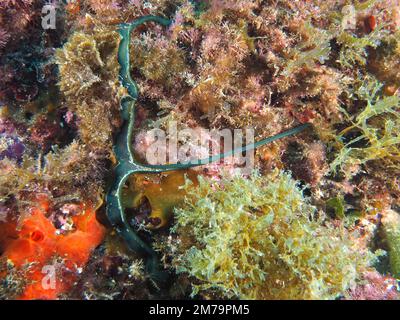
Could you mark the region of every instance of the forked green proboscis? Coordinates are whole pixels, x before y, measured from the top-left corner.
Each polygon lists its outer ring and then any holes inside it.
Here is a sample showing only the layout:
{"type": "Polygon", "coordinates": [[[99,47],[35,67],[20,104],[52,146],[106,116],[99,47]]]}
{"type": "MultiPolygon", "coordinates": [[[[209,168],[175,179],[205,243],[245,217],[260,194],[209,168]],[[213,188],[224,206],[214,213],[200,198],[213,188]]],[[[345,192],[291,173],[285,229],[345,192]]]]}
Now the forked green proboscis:
{"type": "Polygon", "coordinates": [[[124,123],[123,127],[116,140],[114,148],[115,153],[118,163],[115,169],[115,175],[113,183],[106,197],[107,207],[107,216],[113,226],[126,241],[129,248],[138,254],[146,256],[146,270],[154,281],[159,282],[163,282],[167,277],[167,273],[162,270],[156,253],[150,245],[143,241],[131,226],[125,215],[125,210],[122,200],[122,190],[127,180],[131,175],[139,173],[160,173],[164,172],[191,168],[220,160],[226,157],[243,152],[251,150],[288,136],[294,135],[306,129],[310,124],[304,124],[279,134],[231,151],[204,159],[184,164],[158,165],[147,165],[138,163],[135,158],[132,148],[132,138],[135,120],[135,104],[138,97],[138,90],[137,85],[130,75],[130,43],[132,31],[139,26],[147,22],[154,22],[163,26],[167,27],[171,24],[171,20],[156,16],[144,16],[131,23],[124,23],[119,25],[119,32],[121,39],[118,55],[118,61],[120,65],[120,80],[122,84],[128,91],[128,95],[121,100],[121,110],[124,123]]]}

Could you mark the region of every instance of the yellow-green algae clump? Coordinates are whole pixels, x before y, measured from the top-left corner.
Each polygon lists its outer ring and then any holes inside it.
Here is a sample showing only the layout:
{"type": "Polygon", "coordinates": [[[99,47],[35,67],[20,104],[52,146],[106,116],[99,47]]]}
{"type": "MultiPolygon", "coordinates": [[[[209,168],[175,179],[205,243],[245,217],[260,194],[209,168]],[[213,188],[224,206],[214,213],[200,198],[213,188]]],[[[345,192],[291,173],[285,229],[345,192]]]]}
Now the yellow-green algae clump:
{"type": "Polygon", "coordinates": [[[59,86],[65,98],[68,110],[77,115],[79,122],[79,134],[81,141],[93,150],[99,150],[110,154],[113,141],[112,134],[122,123],[119,115],[120,99],[125,93],[124,89],[120,86],[118,78],[119,68],[117,57],[119,42],[119,37],[115,27],[103,25],[88,14],[85,19],[85,28],[72,34],[62,49],[58,49],[56,53],[56,62],[59,67],[59,86]]]}
{"type": "Polygon", "coordinates": [[[318,211],[303,195],[303,191],[287,172],[275,172],[267,178],[254,173],[249,179],[237,176],[232,179],[226,177],[218,182],[201,178],[197,187],[186,184],[188,195],[182,207],[176,210],[176,224],[173,231],[179,235],[174,262],[178,273],[187,273],[194,278],[193,295],[204,290],[210,290],[228,298],[237,297],[241,299],[335,299],[356,283],[358,275],[367,270],[373,259],[372,252],[356,246],[356,241],[352,241],[350,234],[343,226],[331,225],[323,213],[318,211]]]}
{"type": "Polygon", "coordinates": [[[399,279],[400,277],[400,216],[397,212],[390,210],[383,216],[382,222],[384,233],[389,251],[390,266],[391,272],[393,276],[399,279]]]}

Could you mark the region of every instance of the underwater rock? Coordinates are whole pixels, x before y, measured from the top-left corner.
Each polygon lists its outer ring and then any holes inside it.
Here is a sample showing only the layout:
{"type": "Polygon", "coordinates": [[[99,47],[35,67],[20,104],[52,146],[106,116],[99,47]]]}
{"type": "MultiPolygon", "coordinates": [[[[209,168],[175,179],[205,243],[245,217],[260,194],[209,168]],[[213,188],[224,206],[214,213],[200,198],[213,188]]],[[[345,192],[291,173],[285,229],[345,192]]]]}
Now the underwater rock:
{"type": "MultiPolygon", "coordinates": [[[[43,30],[40,17],[44,2],[37,0],[0,0],[0,270],[0,298],[121,299],[190,298],[190,288],[197,298],[324,299],[396,299],[395,280],[374,270],[374,266],[398,278],[398,201],[400,194],[400,131],[399,48],[400,4],[398,0],[349,1],[345,0],[282,1],[97,0],[47,1],[56,11],[56,30],[43,30]],[[114,170],[119,161],[135,153],[144,165],[151,141],[146,134],[153,129],[167,130],[172,121],[180,131],[253,129],[256,142],[302,124],[312,124],[313,129],[287,139],[279,139],[255,152],[254,168],[260,175],[236,176],[238,164],[230,158],[191,170],[155,175],[134,174],[121,189],[126,210],[121,212],[143,241],[128,232],[138,247],[147,247],[151,257],[126,250],[114,227],[104,242],[105,230],[95,218],[95,211],[105,224],[105,207],[111,203],[107,190],[117,176],[132,169],[132,160],[114,170]],[[135,99],[136,117],[131,123],[136,140],[126,144],[136,152],[113,152],[120,147],[125,115],[120,111],[128,93],[135,99]],[[134,29],[128,43],[130,50],[119,62],[120,28],[149,15],[157,17],[134,29]],[[45,291],[39,288],[41,268],[51,264],[59,277],[55,290],[45,291]],[[168,268],[170,288],[157,285],[150,268],[163,264],[168,268]],[[372,267],[370,249],[377,246],[388,250],[388,256],[372,267]],[[120,78],[120,67],[131,64],[125,75],[133,80],[128,86],[120,78]],[[153,22],[164,21],[163,27],[153,22]],[[48,203],[40,203],[43,195],[48,203]]],[[[209,156],[209,148],[198,146],[184,137],[177,144],[191,146],[192,158],[209,156]]]]}
{"type": "Polygon", "coordinates": [[[25,146],[21,138],[18,133],[22,129],[21,126],[14,124],[11,120],[1,116],[0,121],[0,160],[6,158],[16,160],[18,161],[21,160],[25,150],[25,146]]]}
{"type": "Polygon", "coordinates": [[[317,143],[313,143],[305,146],[295,141],[289,144],[282,157],[282,161],[290,171],[292,171],[294,178],[301,180],[313,186],[317,185],[323,176],[326,169],[325,157],[325,148],[323,144],[317,143]]]}
{"type": "Polygon", "coordinates": [[[400,300],[400,294],[397,290],[397,283],[396,279],[386,276],[381,275],[377,272],[370,272],[363,275],[362,283],[355,288],[349,291],[349,299],[354,300],[400,300]]]}

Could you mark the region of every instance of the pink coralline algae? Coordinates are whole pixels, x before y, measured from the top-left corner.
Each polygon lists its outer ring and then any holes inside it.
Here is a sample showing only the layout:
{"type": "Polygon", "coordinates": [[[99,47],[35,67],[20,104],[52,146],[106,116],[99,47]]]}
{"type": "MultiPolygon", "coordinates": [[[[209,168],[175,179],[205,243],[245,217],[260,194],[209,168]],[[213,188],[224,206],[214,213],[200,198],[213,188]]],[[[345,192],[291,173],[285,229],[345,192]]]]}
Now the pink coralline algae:
{"type": "Polygon", "coordinates": [[[17,132],[17,127],[10,120],[6,119],[0,119],[0,160],[6,158],[17,160],[21,160],[25,149],[25,147],[20,136],[19,136],[17,132]]]}
{"type": "Polygon", "coordinates": [[[4,47],[7,43],[10,37],[10,36],[4,29],[0,29],[0,49],[4,48],[4,47]]]}
{"type": "MultiPolygon", "coordinates": [[[[217,137],[207,130],[203,128],[197,127],[190,130],[193,142],[183,148],[184,139],[178,137],[176,146],[172,144],[174,140],[173,136],[165,136],[168,143],[156,149],[154,148],[157,139],[153,132],[149,132],[141,131],[136,137],[134,147],[137,156],[145,162],[149,162],[154,165],[162,165],[166,164],[168,160],[173,162],[178,160],[170,159],[170,152],[176,152],[171,155],[181,161],[185,161],[201,159],[206,159],[211,156],[215,156],[224,152],[231,151],[231,149],[226,150],[217,137]]],[[[218,179],[222,172],[233,174],[240,169],[239,163],[244,160],[235,156],[230,156],[219,161],[210,163],[192,170],[205,174],[204,175],[218,179]]],[[[231,148],[235,146],[226,146],[231,148]]]]}
{"type": "Polygon", "coordinates": [[[8,103],[21,103],[32,100],[40,94],[40,89],[48,87],[50,83],[54,83],[52,63],[50,62],[53,51],[52,47],[56,46],[62,34],[61,28],[47,32],[42,27],[42,9],[46,2],[39,0],[2,0],[0,3],[0,101],[8,103]]]}
{"type": "Polygon", "coordinates": [[[27,32],[29,27],[33,22],[36,17],[38,17],[42,10],[39,10],[41,1],[35,0],[2,0],[0,4],[0,50],[2,46],[4,48],[9,41],[17,41],[24,35],[22,34],[27,32]]]}
{"type": "Polygon", "coordinates": [[[364,275],[365,284],[361,284],[352,290],[350,290],[350,299],[355,300],[400,300],[400,294],[397,290],[398,285],[396,279],[386,276],[384,276],[376,272],[369,272],[364,275]]]}

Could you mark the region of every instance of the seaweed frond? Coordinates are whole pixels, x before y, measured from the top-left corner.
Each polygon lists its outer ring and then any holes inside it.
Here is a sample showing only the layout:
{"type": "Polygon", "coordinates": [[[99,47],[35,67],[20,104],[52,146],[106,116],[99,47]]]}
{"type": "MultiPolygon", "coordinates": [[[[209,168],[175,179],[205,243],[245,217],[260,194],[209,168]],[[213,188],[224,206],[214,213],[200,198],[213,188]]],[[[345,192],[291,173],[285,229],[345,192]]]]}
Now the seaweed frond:
{"type": "Polygon", "coordinates": [[[340,51],[339,58],[339,63],[343,66],[351,69],[354,65],[358,64],[361,66],[365,66],[367,63],[368,53],[367,48],[377,48],[380,43],[383,36],[385,32],[383,26],[380,26],[372,32],[366,35],[359,37],[346,31],[341,32],[337,38],[338,43],[342,46],[340,51]]]}
{"type": "Polygon", "coordinates": [[[113,139],[112,134],[120,126],[119,109],[119,101],[124,92],[118,81],[118,74],[119,70],[117,58],[119,39],[118,35],[114,27],[102,25],[91,17],[87,16],[93,27],[88,30],[75,32],[69,39],[62,49],[58,49],[56,53],[56,61],[59,67],[60,78],[59,83],[60,88],[65,97],[69,110],[77,115],[79,122],[80,139],[92,149],[108,150],[111,155],[113,139]]]}
{"type": "Polygon", "coordinates": [[[356,93],[359,99],[366,102],[365,108],[357,115],[353,117],[348,116],[353,124],[340,133],[339,140],[343,141],[346,135],[351,132],[355,132],[358,135],[345,144],[343,144],[336,158],[331,164],[331,168],[335,171],[339,168],[343,168],[349,165],[361,165],[373,160],[379,160],[383,162],[381,166],[388,166],[395,170],[400,170],[400,117],[399,113],[400,109],[400,98],[397,96],[381,96],[380,93],[383,85],[376,80],[366,80],[356,93]]]}
{"type": "Polygon", "coordinates": [[[314,27],[311,23],[305,23],[300,32],[307,36],[307,40],[301,42],[294,51],[295,52],[293,58],[289,60],[289,61],[282,73],[283,75],[288,76],[304,66],[313,66],[317,63],[323,64],[328,59],[331,52],[331,48],[330,43],[332,36],[326,31],[322,29],[314,27]]]}
{"type": "Polygon", "coordinates": [[[393,276],[398,279],[400,278],[400,215],[394,211],[390,210],[385,213],[382,222],[384,233],[387,245],[389,249],[390,269],[393,276]]]}
{"type": "Polygon", "coordinates": [[[199,184],[196,188],[187,184],[188,196],[184,205],[176,210],[176,224],[173,231],[180,237],[177,247],[179,255],[175,256],[174,263],[179,273],[188,273],[194,280],[193,296],[200,291],[211,290],[219,292],[226,297],[238,297],[242,299],[329,299],[336,298],[354,284],[359,274],[368,267],[372,257],[367,250],[357,247],[344,227],[332,227],[320,211],[318,219],[316,209],[304,197],[296,181],[287,173],[276,172],[265,178],[255,174],[248,179],[237,176],[232,179],[226,177],[219,182],[199,178],[199,184]]]}

